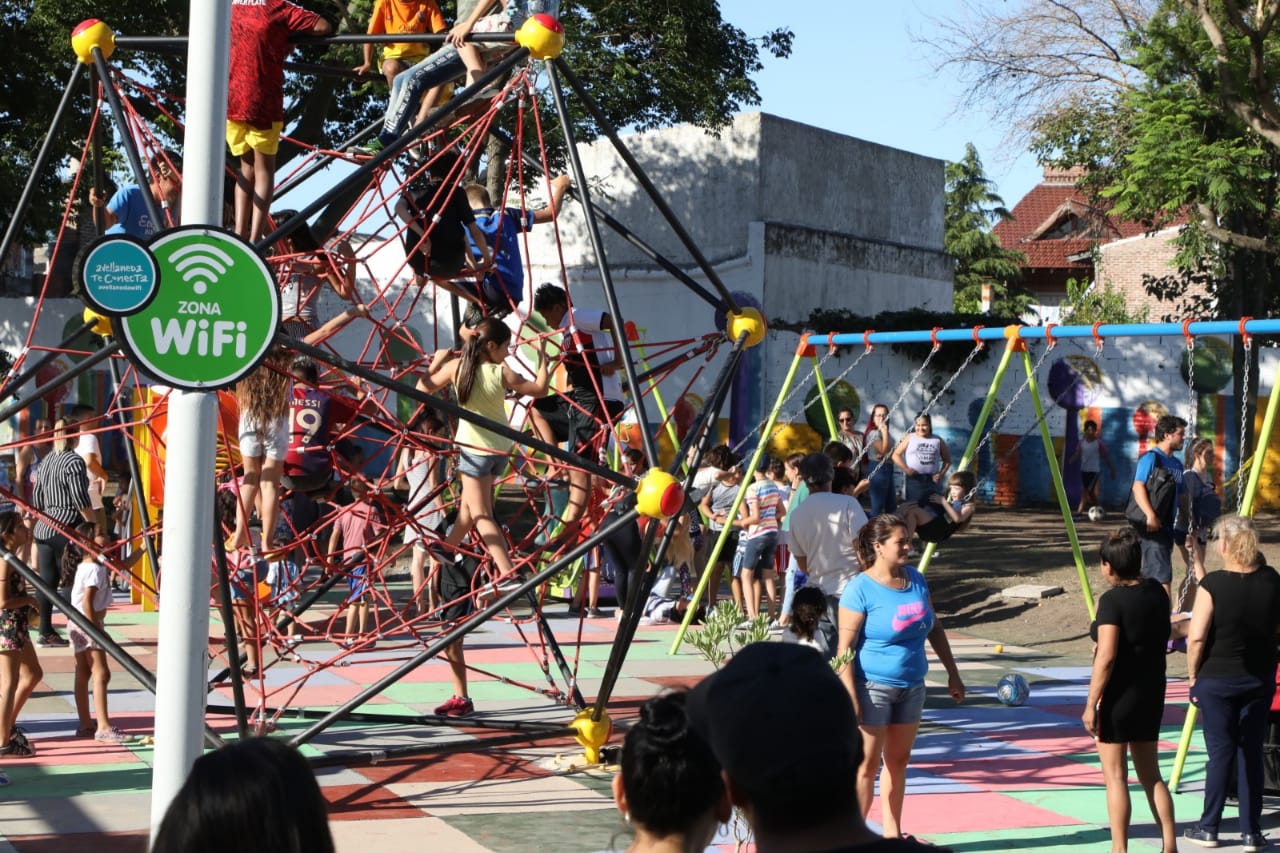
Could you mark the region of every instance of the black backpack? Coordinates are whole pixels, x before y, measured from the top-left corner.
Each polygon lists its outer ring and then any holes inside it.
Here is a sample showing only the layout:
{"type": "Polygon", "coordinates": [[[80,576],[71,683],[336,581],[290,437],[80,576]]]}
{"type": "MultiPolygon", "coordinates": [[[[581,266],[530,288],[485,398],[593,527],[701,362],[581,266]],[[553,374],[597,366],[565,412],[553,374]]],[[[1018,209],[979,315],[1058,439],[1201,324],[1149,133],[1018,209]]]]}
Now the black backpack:
{"type": "MultiPolygon", "coordinates": [[[[1158,518],[1166,525],[1171,523],[1177,490],[1177,481],[1173,472],[1161,462],[1159,452],[1147,451],[1153,455],[1153,466],[1145,483],[1149,501],[1158,518]]],[[[1146,530],[1146,516],[1131,493],[1125,512],[1126,519],[1134,526],[1144,531],[1146,530]]]]}

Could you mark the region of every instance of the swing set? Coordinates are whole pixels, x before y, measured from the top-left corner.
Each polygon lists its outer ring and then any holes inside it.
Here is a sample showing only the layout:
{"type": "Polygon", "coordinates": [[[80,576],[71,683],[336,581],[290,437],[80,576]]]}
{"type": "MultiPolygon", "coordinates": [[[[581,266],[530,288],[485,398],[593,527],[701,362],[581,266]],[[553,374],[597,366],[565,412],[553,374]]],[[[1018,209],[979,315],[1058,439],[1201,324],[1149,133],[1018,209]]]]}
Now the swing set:
{"type": "MultiPolygon", "coordinates": [[[[1245,349],[1245,384],[1241,399],[1239,468],[1228,482],[1238,482],[1247,475],[1244,487],[1236,486],[1238,515],[1252,516],[1262,468],[1263,450],[1269,445],[1280,406],[1280,365],[1275,378],[1252,456],[1244,458],[1245,438],[1250,432],[1247,418],[1248,366],[1254,355],[1253,336],[1280,334],[1280,320],[1243,319],[1168,323],[1018,326],[1000,328],[938,329],[910,331],[815,334],[803,334],[773,407],[768,416],[739,443],[739,447],[755,436],[759,437],[728,517],[737,515],[753,475],[763,459],[765,447],[787,405],[805,386],[796,380],[806,359],[811,365],[829,435],[838,434],[828,392],[882,344],[932,343],[930,353],[904,386],[888,412],[892,419],[944,343],[972,342],[973,350],[918,413],[927,414],[988,344],[1004,341],[1005,345],[965,449],[954,470],[973,469],[979,454],[1024,392],[1029,392],[1036,416],[1034,424],[997,459],[993,459],[986,477],[978,481],[968,499],[993,477],[1032,431],[1040,432],[1046,460],[1080,580],[1083,598],[1090,620],[1095,617],[1095,601],[1054,443],[1048,425],[1037,376],[1043,363],[1060,339],[1092,339],[1100,353],[1107,338],[1184,336],[1188,352],[1188,422],[1194,432],[1198,407],[1194,355],[1198,336],[1240,335],[1245,349]],[[860,346],[864,348],[852,364],[829,382],[823,379],[822,367],[835,356],[837,346],[860,346]],[[1021,360],[1026,379],[992,419],[1008,369],[1015,358],[1021,360]],[[1038,360],[1033,362],[1029,345],[1038,341],[1045,345],[1038,360]],[[821,345],[829,350],[821,360],[816,352],[821,345]]],[[[1176,790],[1194,729],[1197,708],[1190,704],[1169,785],[1176,790]]],[[[704,571],[669,653],[677,653],[712,574],[704,571]]],[[[715,565],[730,535],[726,526],[712,546],[706,565],[715,565]]],[[[918,564],[925,572],[937,546],[928,542],[918,564]]]]}

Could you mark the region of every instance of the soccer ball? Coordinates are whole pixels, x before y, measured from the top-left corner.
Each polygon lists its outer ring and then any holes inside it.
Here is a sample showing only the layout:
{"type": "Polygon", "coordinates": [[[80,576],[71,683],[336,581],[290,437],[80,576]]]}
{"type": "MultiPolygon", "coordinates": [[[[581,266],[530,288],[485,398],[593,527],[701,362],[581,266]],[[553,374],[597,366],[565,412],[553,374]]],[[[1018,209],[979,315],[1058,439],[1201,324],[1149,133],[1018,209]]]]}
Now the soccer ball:
{"type": "Polygon", "coordinates": [[[1025,703],[1029,695],[1029,687],[1026,681],[1020,674],[1010,673],[1001,677],[997,684],[996,693],[998,700],[1003,704],[1009,706],[1019,706],[1025,703]]]}
{"type": "Polygon", "coordinates": [[[1099,506],[1093,506],[1089,508],[1087,515],[1089,520],[1093,522],[1101,522],[1106,516],[1105,510],[1099,506]]]}

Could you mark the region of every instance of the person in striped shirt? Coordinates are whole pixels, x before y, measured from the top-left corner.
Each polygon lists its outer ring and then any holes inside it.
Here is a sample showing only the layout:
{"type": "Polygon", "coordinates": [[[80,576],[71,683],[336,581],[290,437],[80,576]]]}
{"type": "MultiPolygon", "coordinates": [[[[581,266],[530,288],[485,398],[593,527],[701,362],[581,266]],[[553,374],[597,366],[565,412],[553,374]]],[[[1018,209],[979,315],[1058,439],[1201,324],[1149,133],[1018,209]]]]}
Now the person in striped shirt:
{"type": "Polygon", "coordinates": [[[773,610],[776,604],[776,575],[774,571],[774,558],[777,547],[779,524],[786,512],[781,489],[764,475],[770,461],[766,459],[760,468],[754,472],[754,481],[748,488],[744,502],[745,514],[741,514],[733,525],[742,529],[744,542],[740,578],[747,619],[754,620],[759,611],[762,578],[767,578],[769,609],[773,610]]]}
{"type": "MultiPolygon", "coordinates": [[[[85,461],[71,446],[70,439],[76,429],[65,417],[54,424],[54,451],[42,461],[36,479],[32,500],[37,513],[37,523],[33,531],[40,577],[55,589],[59,584],[63,554],[67,541],[65,532],[74,529],[82,520],[96,523],[88,492],[88,476],[85,461]]],[[[37,593],[40,620],[37,645],[41,647],[65,646],[68,642],[55,631],[52,624],[53,600],[37,593]]],[[[103,532],[95,528],[95,535],[103,532]]]]}

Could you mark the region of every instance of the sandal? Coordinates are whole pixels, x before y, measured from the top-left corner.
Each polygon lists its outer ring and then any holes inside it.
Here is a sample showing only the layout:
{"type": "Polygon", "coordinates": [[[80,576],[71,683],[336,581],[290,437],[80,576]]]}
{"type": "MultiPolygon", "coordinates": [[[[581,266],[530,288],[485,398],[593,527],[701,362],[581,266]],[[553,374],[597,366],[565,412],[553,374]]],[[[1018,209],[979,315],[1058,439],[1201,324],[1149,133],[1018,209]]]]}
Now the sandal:
{"type": "Polygon", "coordinates": [[[0,749],[0,755],[4,755],[15,758],[23,758],[34,757],[36,753],[35,749],[29,743],[21,742],[21,743],[11,739],[9,743],[6,747],[0,749]]]}
{"type": "Polygon", "coordinates": [[[122,732],[119,728],[113,726],[109,728],[95,733],[94,738],[97,742],[102,743],[119,744],[132,742],[135,738],[131,735],[122,732]]]}

